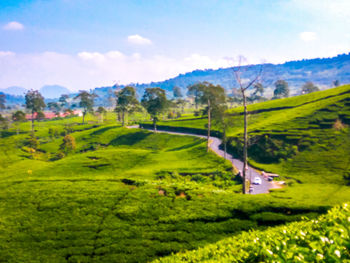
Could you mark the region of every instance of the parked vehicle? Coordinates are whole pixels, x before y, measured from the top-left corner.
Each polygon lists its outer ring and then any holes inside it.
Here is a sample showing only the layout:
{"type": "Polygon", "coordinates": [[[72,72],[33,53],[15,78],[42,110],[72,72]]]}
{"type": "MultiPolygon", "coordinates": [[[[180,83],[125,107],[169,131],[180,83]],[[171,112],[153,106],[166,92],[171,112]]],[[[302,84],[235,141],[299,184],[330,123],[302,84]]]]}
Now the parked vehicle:
{"type": "Polygon", "coordinates": [[[262,181],[260,177],[255,177],[253,183],[253,184],[257,185],[261,185],[262,181]]]}

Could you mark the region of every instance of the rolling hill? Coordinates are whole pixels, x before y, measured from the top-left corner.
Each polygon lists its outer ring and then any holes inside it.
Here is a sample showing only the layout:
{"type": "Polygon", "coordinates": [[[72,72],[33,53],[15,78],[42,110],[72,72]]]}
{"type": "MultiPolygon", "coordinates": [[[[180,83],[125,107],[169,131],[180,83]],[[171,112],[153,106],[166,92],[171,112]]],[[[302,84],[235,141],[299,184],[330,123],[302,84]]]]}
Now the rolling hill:
{"type": "MultiPolygon", "coordinates": [[[[350,83],[350,53],[330,58],[320,58],[296,61],[292,61],[281,64],[272,64],[256,65],[241,67],[245,78],[252,76],[259,70],[262,65],[263,71],[262,82],[265,86],[270,88],[270,96],[274,82],[280,79],[284,79],[288,82],[293,94],[300,92],[301,86],[308,81],[312,81],[322,89],[333,87],[333,81],[337,80],[342,84],[350,83]]],[[[139,97],[143,95],[145,89],[151,87],[159,87],[166,90],[171,97],[174,85],[182,88],[184,95],[187,86],[197,82],[206,81],[223,86],[230,94],[233,88],[237,88],[238,86],[234,79],[231,68],[213,70],[211,69],[203,70],[197,70],[183,74],[181,74],[176,77],[160,82],[153,82],[146,84],[137,84],[139,83],[130,84],[136,87],[139,97]]],[[[117,87],[103,87],[94,89],[101,98],[107,98],[108,90],[113,90],[117,87]]]]}
{"type": "MultiPolygon", "coordinates": [[[[250,164],[264,170],[279,173],[290,179],[294,178],[298,182],[308,183],[312,182],[325,183],[330,181],[341,184],[349,183],[347,177],[350,167],[350,134],[349,130],[350,118],[350,84],[340,87],[285,99],[273,100],[255,104],[249,105],[248,130],[250,141],[248,152],[250,164]]],[[[242,106],[230,110],[231,120],[234,125],[228,132],[230,137],[228,146],[232,153],[238,157],[242,156],[243,110],[242,106]]],[[[192,119],[185,119],[177,121],[165,121],[159,122],[158,129],[191,131],[205,134],[206,118],[198,118],[192,119]]],[[[213,134],[221,131],[214,127],[213,134]]]]}

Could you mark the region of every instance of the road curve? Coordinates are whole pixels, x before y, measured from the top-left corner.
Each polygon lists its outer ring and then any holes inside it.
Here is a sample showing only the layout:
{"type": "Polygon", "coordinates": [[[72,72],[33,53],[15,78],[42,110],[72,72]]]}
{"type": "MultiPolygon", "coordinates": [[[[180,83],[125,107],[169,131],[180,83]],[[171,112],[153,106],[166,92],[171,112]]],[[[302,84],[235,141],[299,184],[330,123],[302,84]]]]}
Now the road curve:
{"type": "MultiPolygon", "coordinates": [[[[252,190],[251,194],[257,194],[268,193],[270,188],[271,189],[277,187],[273,184],[264,179],[264,177],[260,175],[260,172],[253,168],[248,166],[247,177],[247,179],[251,181],[251,186],[253,187],[253,192],[252,190]],[[252,181],[253,183],[255,177],[260,177],[262,182],[261,185],[256,185],[252,184],[252,181]]],[[[211,150],[217,154],[218,155],[224,158],[224,151],[219,148],[222,142],[222,140],[216,137],[210,137],[211,142],[210,146],[211,150]]],[[[243,163],[241,160],[233,158],[232,154],[226,153],[226,159],[230,161],[237,169],[242,171],[243,169],[243,163]]],[[[185,133],[175,132],[171,131],[157,130],[158,133],[167,133],[171,134],[189,136],[193,136],[203,138],[208,138],[206,136],[189,133],[185,133]]],[[[130,126],[127,128],[140,128],[138,127],[140,126],[136,125],[134,126],[130,126]]],[[[153,131],[152,129],[148,129],[146,130],[153,131]]]]}

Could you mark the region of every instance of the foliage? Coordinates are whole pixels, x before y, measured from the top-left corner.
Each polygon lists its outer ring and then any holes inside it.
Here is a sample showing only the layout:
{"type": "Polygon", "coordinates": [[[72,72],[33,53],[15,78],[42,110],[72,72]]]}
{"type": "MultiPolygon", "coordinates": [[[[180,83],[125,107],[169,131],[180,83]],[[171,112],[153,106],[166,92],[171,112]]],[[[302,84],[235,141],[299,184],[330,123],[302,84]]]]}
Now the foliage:
{"type": "Polygon", "coordinates": [[[84,125],[85,114],[86,116],[87,112],[91,112],[93,111],[94,99],[98,96],[94,94],[90,94],[89,92],[85,91],[79,91],[79,94],[74,98],[80,100],[79,105],[82,109],[83,107],[83,123],[84,125]]]}
{"type": "Polygon", "coordinates": [[[65,153],[67,153],[66,154],[75,150],[76,149],[76,145],[75,138],[72,136],[68,134],[63,138],[63,140],[62,144],[61,144],[59,149],[65,153]]]}
{"type": "Polygon", "coordinates": [[[173,89],[173,95],[175,99],[182,98],[183,96],[180,88],[176,86],[174,86],[173,89]]]}
{"type": "Polygon", "coordinates": [[[0,94],[0,110],[3,109],[7,108],[5,106],[6,101],[6,97],[5,94],[1,93],[0,94]]]}
{"type": "Polygon", "coordinates": [[[311,82],[309,81],[305,83],[302,87],[302,94],[313,93],[311,92],[320,91],[318,90],[320,89],[311,82]]]}
{"type": "Polygon", "coordinates": [[[49,102],[47,105],[48,108],[58,116],[61,109],[61,107],[59,103],[55,102],[49,102]]]}
{"type": "Polygon", "coordinates": [[[38,113],[37,114],[39,117],[39,112],[43,112],[42,111],[46,106],[43,96],[41,95],[39,91],[35,90],[29,90],[25,95],[25,100],[26,108],[30,110],[32,115],[32,132],[34,132],[34,113],[38,113]]]}
{"type": "Polygon", "coordinates": [[[0,127],[3,129],[8,129],[8,123],[9,125],[8,119],[4,117],[0,114],[0,127]]]}
{"type": "Polygon", "coordinates": [[[105,114],[107,112],[105,108],[101,106],[100,105],[96,111],[97,112],[100,114],[105,114]]]}
{"type": "Polygon", "coordinates": [[[45,115],[42,111],[38,111],[36,117],[37,120],[44,120],[45,119],[45,115]]]}
{"type": "Polygon", "coordinates": [[[256,84],[255,82],[253,86],[254,90],[253,95],[257,95],[259,93],[261,97],[263,95],[264,91],[264,87],[262,83],[258,82],[256,84]]]}
{"type": "Polygon", "coordinates": [[[35,133],[33,132],[31,132],[28,137],[25,144],[26,145],[31,148],[36,150],[37,149],[39,148],[40,143],[35,135],[35,133]]]}
{"type": "Polygon", "coordinates": [[[274,95],[275,98],[279,98],[288,97],[289,95],[289,88],[288,83],[284,80],[279,80],[275,82],[275,86],[274,95]]]}
{"type": "Polygon", "coordinates": [[[139,103],[137,99],[136,98],[136,92],[134,87],[130,86],[126,86],[126,87],[119,91],[115,93],[117,98],[115,111],[119,113],[119,112],[122,113],[122,126],[126,125],[125,124],[125,114],[133,113],[134,112],[138,110],[139,110],[139,103]]]}
{"type": "Polygon", "coordinates": [[[208,118],[207,128],[208,130],[207,145],[207,150],[209,150],[209,138],[211,127],[211,117],[213,108],[219,108],[225,101],[226,100],[225,91],[221,86],[212,84],[207,82],[203,82],[195,84],[189,87],[188,88],[189,93],[194,93],[196,97],[195,98],[197,102],[198,103],[206,105],[206,109],[203,111],[207,114],[208,118]]]}
{"type": "Polygon", "coordinates": [[[36,90],[30,90],[26,93],[25,98],[25,100],[26,108],[30,110],[32,114],[34,113],[41,112],[46,106],[45,102],[44,104],[44,99],[40,92],[36,90]]]}
{"type": "Polygon", "coordinates": [[[235,237],[229,238],[212,245],[206,246],[195,251],[180,253],[170,257],[154,261],[157,262],[237,262],[346,262],[350,260],[350,254],[348,248],[350,240],[350,233],[349,224],[350,212],[349,205],[345,203],[342,207],[336,207],[323,216],[316,220],[304,220],[303,222],[293,223],[284,226],[273,228],[263,231],[258,231],[246,232],[235,237]]]}
{"type": "Polygon", "coordinates": [[[159,88],[147,88],[142,98],[141,102],[142,106],[146,109],[153,119],[154,127],[155,130],[156,128],[157,116],[166,110],[168,106],[168,100],[166,99],[165,92],[163,89],[159,88]]]}
{"type": "Polygon", "coordinates": [[[59,99],[59,106],[63,108],[63,107],[67,107],[69,106],[68,104],[68,100],[69,96],[65,94],[62,94],[59,99]]]}
{"type": "Polygon", "coordinates": [[[21,122],[26,121],[26,116],[24,112],[19,110],[17,111],[16,112],[12,114],[12,120],[16,122],[21,122]]]}

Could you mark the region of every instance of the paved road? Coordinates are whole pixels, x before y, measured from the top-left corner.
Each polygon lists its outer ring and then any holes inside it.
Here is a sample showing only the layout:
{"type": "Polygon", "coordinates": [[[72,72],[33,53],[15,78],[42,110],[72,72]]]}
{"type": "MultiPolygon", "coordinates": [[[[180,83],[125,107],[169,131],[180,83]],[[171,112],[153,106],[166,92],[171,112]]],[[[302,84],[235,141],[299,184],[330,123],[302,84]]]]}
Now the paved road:
{"type": "MultiPolygon", "coordinates": [[[[263,178],[258,171],[248,166],[247,179],[252,181],[253,182],[254,178],[256,177],[260,177],[263,184],[259,185],[255,185],[251,184],[253,186],[253,190],[250,194],[255,194],[268,193],[269,189],[276,188],[276,186],[263,178]]],[[[224,157],[224,151],[219,148],[222,142],[221,139],[214,137],[209,137],[212,142],[210,145],[211,150],[212,150],[217,154],[222,157],[224,157]]],[[[233,156],[227,153],[226,154],[226,159],[232,162],[232,163],[237,169],[242,171],[243,169],[243,162],[238,159],[233,158],[233,156]]],[[[168,131],[159,131],[159,130],[156,132],[174,134],[179,135],[194,136],[204,138],[206,139],[207,137],[202,135],[198,135],[189,133],[184,133],[168,131]]],[[[127,128],[140,128],[137,126],[130,126],[127,128]]],[[[148,129],[152,132],[154,130],[148,129]]]]}

